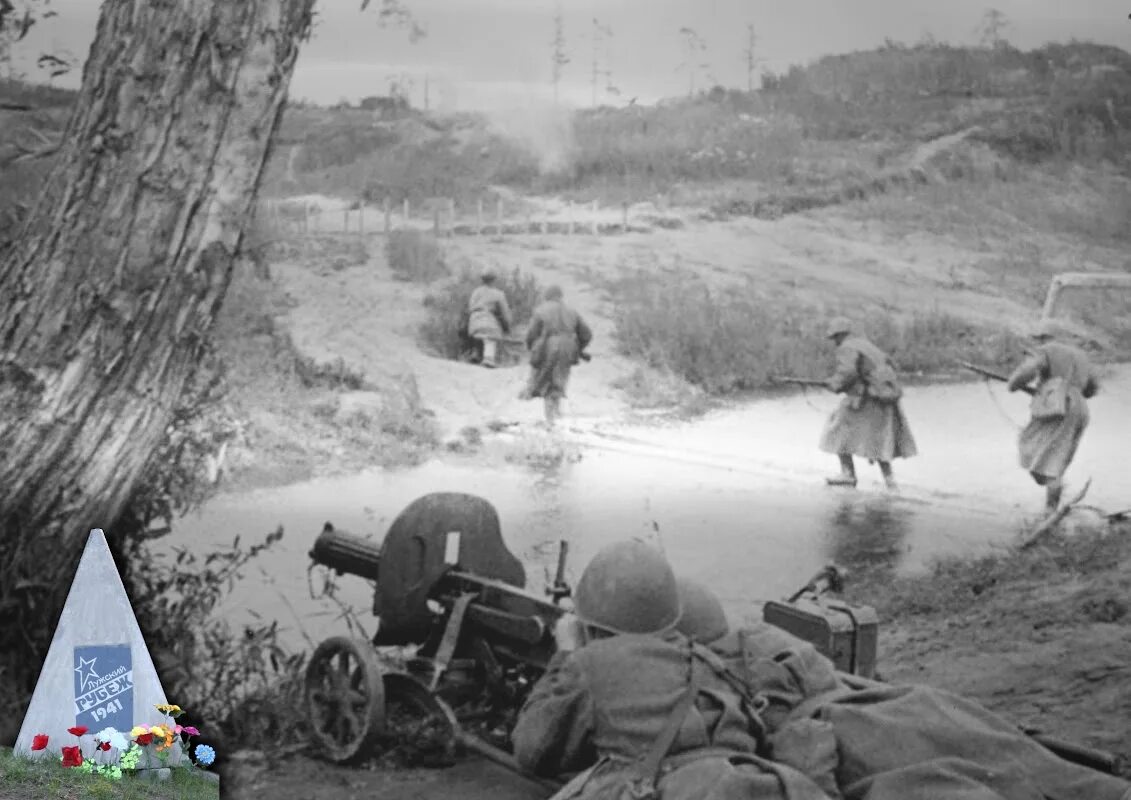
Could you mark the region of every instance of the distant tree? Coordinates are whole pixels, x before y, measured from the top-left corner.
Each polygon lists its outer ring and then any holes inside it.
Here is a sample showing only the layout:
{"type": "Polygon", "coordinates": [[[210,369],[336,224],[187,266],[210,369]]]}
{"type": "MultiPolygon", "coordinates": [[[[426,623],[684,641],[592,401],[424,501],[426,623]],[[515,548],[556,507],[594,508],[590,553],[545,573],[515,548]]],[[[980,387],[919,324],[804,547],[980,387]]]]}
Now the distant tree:
{"type": "Polygon", "coordinates": [[[685,26],[680,28],[679,32],[683,39],[685,58],[676,71],[687,70],[689,82],[689,97],[694,97],[697,75],[703,75],[708,82],[714,82],[710,74],[710,65],[706,58],[707,46],[705,42],[694,29],[685,26]]]}
{"type": "Polygon", "coordinates": [[[755,29],[753,24],[747,24],[747,42],[744,52],[744,57],[747,73],[747,85],[748,91],[754,91],[754,74],[757,67],[762,63],[763,59],[758,57],[755,48],[757,40],[755,29]]]}
{"type": "Polygon", "coordinates": [[[999,49],[1009,45],[1003,34],[1011,24],[1003,12],[995,8],[990,8],[984,14],[978,29],[980,43],[984,46],[993,49],[999,49]]]}
{"type": "Polygon", "coordinates": [[[389,90],[389,97],[394,99],[399,106],[406,108],[411,107],[411,95],[415,85],[415,81],[410,74],[402,72],[397,74],[388,76],[386,80],[389,90]]]}
{"type": "Polygon", "coordinates": [[[555,105],[559,100],[559,88],[565,66],[571,61],[566,52],[566,42],[564,34],[564,21],[560,1],[554,18],[554,36],[552,42],[552,79],[555,105]]]}
{"type": "Polygon", "coordinates": [[[592,18],[592,42],[591,83],[592,105],[597,106],[598,88],[603,77],[605,81],[606,91],[612,88],[614,94],[619,94],[619,90],[615,90],[611,83],[611,72],[609,68],[610,52],[608,48],[612,38],[612,32],[611,28],[599,22],[598,18],[592,18]],[[602,53],[606,56],[603,68],[600,59],[602,53]],[[606,46],[602,52],[602,45],[606,46]]]}

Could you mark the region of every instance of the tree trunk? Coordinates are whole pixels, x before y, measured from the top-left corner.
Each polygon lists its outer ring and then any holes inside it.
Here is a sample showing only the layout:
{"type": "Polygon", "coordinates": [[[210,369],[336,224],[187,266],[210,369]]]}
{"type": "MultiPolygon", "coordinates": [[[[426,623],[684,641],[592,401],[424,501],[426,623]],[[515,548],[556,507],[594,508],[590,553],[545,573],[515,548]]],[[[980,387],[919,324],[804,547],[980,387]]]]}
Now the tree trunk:
{"type": "Polygon", "coordinates": [[[310,30],[312,0],[103,0],[97,33],[84,69],[81,93],[56,163],[16,243],[0,259],[0,563],[0,614],[24,626],[23,640],[11,624],[0,625],[0,652],[12,653],[18,640],[26,651],[30,625],[48,625],[59,606],[22,618],[28,607],[16,594],[33,582],[47,582],[60,603],[85,535],[93,527],[110,528],[123,510],[199,360],[208,333],[229,284],[236,254],[281,115],[300,43],[310,30]]]}

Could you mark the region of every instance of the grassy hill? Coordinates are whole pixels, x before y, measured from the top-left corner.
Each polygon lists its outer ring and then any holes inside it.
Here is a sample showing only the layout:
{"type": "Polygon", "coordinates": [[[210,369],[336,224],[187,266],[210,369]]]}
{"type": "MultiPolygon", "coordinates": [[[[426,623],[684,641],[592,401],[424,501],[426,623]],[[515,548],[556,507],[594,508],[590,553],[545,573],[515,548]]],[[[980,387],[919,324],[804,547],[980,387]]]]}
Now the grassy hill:
{"type": "MultiPolygon", "coordinates": [[[[636,200],[712,186],[722,195],[755,184],[765,191],[794,193],[872,178],[921,143],[971,128],[970,142],[983,144],[1008,162],[1033,166],[1075,162],[1127,171],[1131,142],[1131,54],[1114,47],[1072,41],[1025,52],[1004,46],[992,50],[927,43],[830,56],[764,79],[761,91],[745,92],[716,87],[695,97],[675,99],[647,107],[584,109],[572,114],[551,109],[529,109],[521,116],[428,113],[409,109],[391,118],[357,108],[289,107],[265,185],[269,193],[321,192],[395,203],[445,196],[462,202],[491,193],[493,186],[524,193],[559,193],[583,199],[636,200]]],[[[0,81],[0,105],[29,105],[35,112],[0,111],[0,164],[15,140],[36,144],[28,129],[61,129],[72,93],[0,81]]],[[[14,194],[27,195],[25,164],[13,176],[5,169],[5,186],[14,194]]],[[[2,198],[0,212],[11,214],[11,198],[2,198]]]]}
{"type": "Polygon", "coordinates": [[[359,109],[292,108],[288,111],[271,175],[271,188],[361,195],[375,201],[448,196],[461,200],[500,186],[519,192],[574,194],[585,198],[640,199],[687,185],[741,180],[781,188],[814,185],[874,172],[919,143],[971,128],[979,129],[971,136],[1001,156],[1029,165],[1066,161],[1126,163],[1131,147],[1131,54],[1117,48],[1074,42],[1024,52],[1007,47],[992,50],[928,44],[830,56],[764,79],[762,90],[750,93],[716,87],[693,98],[676,99],[648,107],[585,109],[567,117],[534,109],[518,120],[411,112],[390,120],[359,109]],[[519,131],[517,138],[504,135],[503,126],[519,131]]]}

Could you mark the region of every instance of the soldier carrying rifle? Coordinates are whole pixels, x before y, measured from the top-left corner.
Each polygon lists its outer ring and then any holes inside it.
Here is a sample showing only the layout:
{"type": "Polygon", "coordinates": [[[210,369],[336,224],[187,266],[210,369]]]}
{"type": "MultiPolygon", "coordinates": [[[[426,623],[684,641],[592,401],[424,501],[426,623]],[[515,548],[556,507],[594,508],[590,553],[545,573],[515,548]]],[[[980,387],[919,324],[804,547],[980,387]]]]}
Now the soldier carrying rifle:
{"type": "Polygon", "coordinates": [[[1049,511],[1055,511],[1061,500],[1063,474],[1071,462],[1090,419],[1087,400],[1098,392],[1099,385],[1095,369],[1083,351],[1067,343],[1054,341],[1059,331],[1054,323],[1044,321],[1036,326],[1029,336],[1037,345],[1006,380],[1009,391],[1023,390],[1033,395],[1030,408],[1032,418],[1020,434],[1018,444],[1020,466],[1029,472],[1035,482],[1046,488],[1046,506],[1049,511]],[[1034,381],[1035,385],[1031,390],[1028,385],[1034,381]]]}
{"type": "Polygon", "coordinates": [[[830,324],[827,335],[837,346],[835,373],[824,383],[828,390],[846,395],[826,424],[819,443],[820,450],[838,455],[842,474],[827,479],[828,485],[856,487],[857,480],[853,456],[858,456],[878,463],[887,487],[893,490],[897,488],[890,462],[896,458],[909,458],[918,454],[917,447],[899,402],[902,394],[894,366],[889,356],[864,337],[853,333],[851,322],[843,317],[836,317],[830,324]]]}

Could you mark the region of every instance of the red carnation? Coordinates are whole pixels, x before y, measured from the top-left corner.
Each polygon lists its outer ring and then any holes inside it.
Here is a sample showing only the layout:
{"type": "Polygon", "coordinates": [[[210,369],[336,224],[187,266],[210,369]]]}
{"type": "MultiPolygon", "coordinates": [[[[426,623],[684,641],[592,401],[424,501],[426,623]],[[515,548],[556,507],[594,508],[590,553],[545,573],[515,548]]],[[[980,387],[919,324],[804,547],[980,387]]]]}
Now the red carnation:
{"type": "Polygon", "coordinates": [[[112,748],[109,742],[103,742],[98,745],[98,748],[102,751],[106,751],[112,748]]]}
{"type": "Polygon", "coordinates": [[[68,732],[76,736],[80,737],[84,735],[88,732],[88,728],[85,726],[76,726],[68,729],[68,732]]]}
{"type": "Polygon", "coordinates": [[[79,746],[61,747],[62,755],[62,767],[76,767],[82,765],[83,760],[79,746]]]}
{"type": "Polygon", "coordinates": [[[152,733],[145,733],[139,735],[136,739],[137,744],[141,746],[145,746],[150,744],[153,740],[154,737],[152,733]]]}
{"type": "Polygon", "coordinates": [[[33,751],[45,750],[49,739],[48,735],[42,734],[38,734],[33,737],[33,742],[30,749],[33,751]]]}

